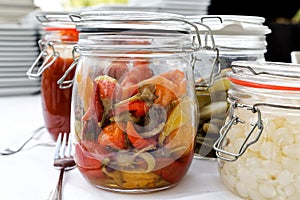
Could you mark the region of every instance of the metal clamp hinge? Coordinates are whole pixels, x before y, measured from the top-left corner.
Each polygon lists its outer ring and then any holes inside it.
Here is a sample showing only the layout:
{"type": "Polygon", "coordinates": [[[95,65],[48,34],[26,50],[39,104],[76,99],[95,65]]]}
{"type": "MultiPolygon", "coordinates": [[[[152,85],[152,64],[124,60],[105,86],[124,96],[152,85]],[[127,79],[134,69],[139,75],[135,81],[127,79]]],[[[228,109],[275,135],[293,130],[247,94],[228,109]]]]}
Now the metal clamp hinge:
{"type": "Polygon", "coordinates": [[[220,129],[220,135],[219,139],[215,142],[214,147],[217,157],[223,160],[232,162],[237,160],[239,157],[243,155],[250,145],[256,143],[259,139],[261,135],[263,130],[263,126],[260,109],[255,106],[251,106],[243,104],[238,104],[235,102],[232,103],[230,107],[229,114],[229,119],[227,123],[220,129]],[[257,113],[257,120],[255,123],[251,124],[252,128],[246,136],[237,153],[227,151],[222,148],[225,144],[225,140],[231,127],[238,124],[239,123],[245,123],[245,121],[241,120],[239,117],[234,115],[234,109],[238,107],[243,108],[247,110],[249,110],[253,113],[257,113]],[[256,134],[253,136],[255,130],[257,130],[256,134]]]}
{"type": "Polygon", "coordinates": [[[59,56],[59,53],[55,50],[53,42],[46,42],[40,39],[39,44],[41,51],[39,55],[35,60],[29,69],[27,70],[26,75],[31,79],[37,79],[41,76],[43,72],[55,62],[59,56]],[[47,47],[51,47],[52,53],[51,55],[48,54],[47,47]],[[41,66],[37,66],[40,62],[41,61],[43,62],[41,66]]]}

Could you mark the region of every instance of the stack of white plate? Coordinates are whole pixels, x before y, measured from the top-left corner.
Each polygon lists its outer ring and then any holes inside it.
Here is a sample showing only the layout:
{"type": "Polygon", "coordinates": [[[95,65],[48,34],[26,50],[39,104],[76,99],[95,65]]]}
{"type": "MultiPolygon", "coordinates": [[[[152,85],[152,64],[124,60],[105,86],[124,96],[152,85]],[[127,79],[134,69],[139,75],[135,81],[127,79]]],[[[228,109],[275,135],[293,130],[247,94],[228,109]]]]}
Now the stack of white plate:
{"type": "Polygon", "coordinates": [[[8,24],[0,24],[0,96],[9,95],[17,95],[32,94],[39,93],[40,89],[40,80],[30,80],[26,74],[26,72],[34,62],[37,57],[39,53],[38,41],[39,37],[37,28],[28,25],[8,24]]]}
{"type": "Polygon", "coordinates": [[[183,0],[185,1],[179,0],[150,0],[152,1],[146,0],[129,0],[128,6],[138,6],[144,8],[151,7],[157,11],[160,12],[166,12],[184,15],[200,15],[207,14],[207,10],[209,5],[210,5],[210,0],[183,0]]]}
{"type": "Polygon", "coordinates": [[[0,0],[0,23],[14,23],[18,22],[21,18],[25,16],[29,13],[36,9],[33,0],[0,0]]]}
{"type": "Polygon", "coordinates": [[[158,12],[171,13],[190,16],[188,15],[206,15],[207,13],[208,7],[210,4],[210,0],[183,0],[185,1],[179,0],[129,0],[128,4],[124,5],[108,5],[104,4],[88,7],[81,9],[75,11],[89,11],[93,10],[114,11],[133,11],[158,12]]]}

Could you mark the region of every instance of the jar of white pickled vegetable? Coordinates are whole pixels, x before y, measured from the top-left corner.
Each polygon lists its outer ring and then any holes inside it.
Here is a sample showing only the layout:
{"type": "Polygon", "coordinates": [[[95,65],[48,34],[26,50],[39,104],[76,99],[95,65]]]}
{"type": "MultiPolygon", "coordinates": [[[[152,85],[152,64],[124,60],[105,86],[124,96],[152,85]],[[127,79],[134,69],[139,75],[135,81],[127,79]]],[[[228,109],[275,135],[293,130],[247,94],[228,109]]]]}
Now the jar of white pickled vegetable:
{"type": "MultiPolygon", "coordinates": [[[[173,14],[144,12],[116,12],[110,11],[104,12],[92,11],[80,13],[80,15],[70,15],[79,33],[79,41],[73,52],[79,56],[75,61],[77,65],[73,83],[73,93],[71,119],[71,133],[74,137],[75,151],[75,159],[78,169],[90,184],[99,188],[111,191],[130,193],[140,193],[151,192],[166,189],[176,185],[186,174],[192,161],[194,152],[194,142],[197,126],[197,106],[194,87],[193,71],[191,61],[193,52],[200,48],[200,43],[193,43],[190,34],[190,30],[195,27],[182,16],[173,14]]],[[[63,78],[58,82],[63,87],[67,87],[71,82],[63,78]]]]}
{"type": "Polygon", "coordinates": [[[225,186],[234,193],[244,198],[256,200],[263,199],[300,199],[300,106],[300,65],[288,63],[239,61],[236,61],[231,64],[232,70],[226,75],[231,84],[228,94],[228,100],[230,106],[226,122],[220,132],[220,137],[213,147],[217,153],[220,177],[225,186]]]}

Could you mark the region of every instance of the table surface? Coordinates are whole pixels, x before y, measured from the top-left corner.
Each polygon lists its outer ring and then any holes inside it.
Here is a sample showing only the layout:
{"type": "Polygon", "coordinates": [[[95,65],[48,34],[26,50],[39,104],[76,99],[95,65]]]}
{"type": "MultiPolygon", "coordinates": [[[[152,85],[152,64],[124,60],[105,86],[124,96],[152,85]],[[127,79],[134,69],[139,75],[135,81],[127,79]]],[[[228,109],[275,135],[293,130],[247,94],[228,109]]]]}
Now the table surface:
{"type": "MultiPolygon", "coordinates": [[[[84,199],[91,200],[107,199],[112,200],[134,200],[138,199],[145,200],[152,199],[150,200],[162,199],[167,200],[171,199],[198,200],[202,199],[209,200],[231,200],[240,199],[227,190],[221,183],[217,169],[217,161],[213,160],[206,160],[194,159],[188,172],[182,181],[174,187],[163,191],[146,194],[122,194],[99,189],[89,184],[80,173],[77,168],[65,173],[63,191],[63,200],[80,200],[84,199]]],[[[0,156],[0,199],[5,200],[39,200],[46,199],[58,180],[59,171],[53,167],[53,161],[54,143],[47,132],[45,131],[33,140],[20,152],[16,154],[8,156],[0,156]]],[[[40,95],[29,95],[27,96],[20,96],[0,97],[0,150],[12,144],[19,143],[30,137],[33,130],[43,125],[43,121],[40,95]]]]}

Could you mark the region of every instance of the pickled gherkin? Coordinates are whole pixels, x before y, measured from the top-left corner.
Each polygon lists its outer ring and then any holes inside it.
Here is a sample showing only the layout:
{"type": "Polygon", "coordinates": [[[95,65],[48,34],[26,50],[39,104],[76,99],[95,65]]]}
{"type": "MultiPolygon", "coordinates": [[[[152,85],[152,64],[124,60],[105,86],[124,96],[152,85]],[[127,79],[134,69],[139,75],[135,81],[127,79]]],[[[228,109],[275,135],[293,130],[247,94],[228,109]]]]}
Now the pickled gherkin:
{"type": "Polygon", "coordinates": [[[195,157],[203,157],[216,158],[215,152],[213,146],[216,141],[219,137],[219,131],[225,121],[226,114],[228,109],[227,96],[227,92],[230,86],[229,81],[225,78],[225,73],[229,69],[223,69],[219,77],[215,80],[213,85],[206,90],[201,91],[197,90],[196,93],[199,109],[199,123],[196,137],[195,150],[195,157]]]}

